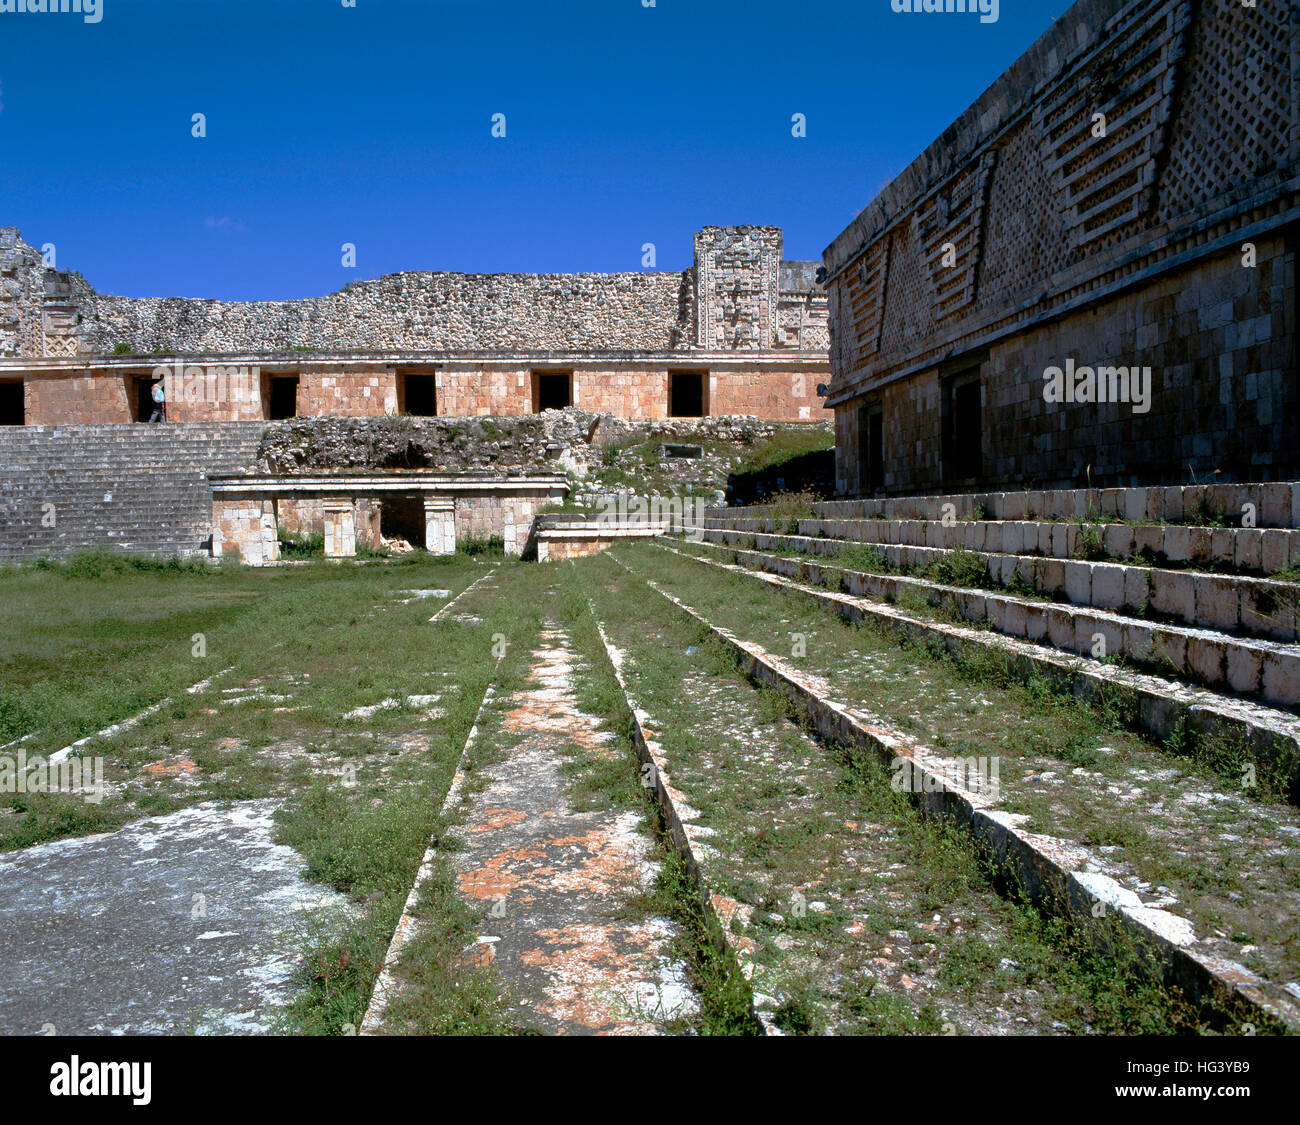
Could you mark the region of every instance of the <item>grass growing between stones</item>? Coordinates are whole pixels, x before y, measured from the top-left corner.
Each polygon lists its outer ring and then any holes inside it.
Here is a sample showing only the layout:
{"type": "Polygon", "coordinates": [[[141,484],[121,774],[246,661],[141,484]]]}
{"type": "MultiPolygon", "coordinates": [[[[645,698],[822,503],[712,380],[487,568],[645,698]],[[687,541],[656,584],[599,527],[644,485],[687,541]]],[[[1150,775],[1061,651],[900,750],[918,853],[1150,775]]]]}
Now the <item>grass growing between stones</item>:
{"type": "Polygon", "coordinates": [[[793,1033],[1087,1032],[1167,1033],[1205,1030],[1199,1015],[1176,994],[1144,978],[1140,952],[1118,934],[1108,935],[1109,950],[1100,954],[1092,936],[995,893],[986,857],[964,833],[951,826],[922,821],[876,759],[818,743],[792,722],[784,698],[744,683],[727,649],[655,593],[602,558],[581,564],[598,615],[628,658],[623,670],[640,705],[648,709],[675,784],[701,813],[715,851],[702,860],[709,889],[742,903],[731,928],[754,951],[754,989],[780,1028],[793,1033]]]}
{"type": "Polygon", "coordinates": [[[71,741],[168,701],[136,726],[86,745],[78,754],[102,761],[107,796],[97,804],[67,793],[8,793],[0,797],[0,848],[20,847],[70,834],[107,830],[137,816],[163,814],[206,800],[233,801],[280,795],[327,770],[338,773],[380,750],[399,752],[424,709],[404,705],[407,697],[442,693],[443,676],[422,660],[429,604],[445,604],[436,599],[402,605],[398,591],[414,586],[460,590],[479,574],[481,567],[428,560],[424,565],[306,566],[287,571],[243,570],[167,576],[126,574],[92,579],[28,573],[3,575],[32,611],[32,625],[6,635],[0,653],[7,675],[4,691],[29,738],[7,754],[47,755],[71,741]],[[370,723],[344,717],[351,708],[378,702],[395,689],[401,708],[376,714],[370,723]],[[390,644],[376,647],[355,643],[369,629],[382,636],[397,625],[390,644]],[[200,693],[186,690],[202,679],[212,682],[200,693]]]}
{"type": "Polygon", "coordinates": [[[875,717],[948,758],[995,756],[1001,761],[1001,808],[1028,816],[1028,829],[1087,845],[1109,873],[1145,901],[1166,903],[1192,919],[1207,947],[1233,960],[1244,960],[1276,983],[1294,982],[1300,969],[1300,892],[1300,811],[1240,787],[1221,786],[1125,728],[1122,709],[1097,710],[1056,693],[1045,682],[1024,684],[993,656],[960,662],[869,625],[852,626],[801,598],[784,595],[747,575],[720,571],[646,543],[617,549],[616,555],[721,626],[824,681],[826,695],[875,717]],[[804,655],[794,657],[796,639],[804,655]]]}
{"type": "Polygon", "coordinates": [[[642,917],[667,916],[678,928],[667,949],[686,964],[700,1005],[698,1017],[688,1026],[677,1029],[709,1036],[753,1036],[763,1030],[753,1014],[751,989],[728,951],[716,920],[703,908],[698,887],[686,863],[669,838],[661,809],[646,785],[631,733],[633,720],[625,696],[610,667],[581,572],[571,561],[562,567],[560,606],[574,647],[584,658],[575,673],[575,690],[580,708],[603,719],[601,728],[617,735],[614,754],[602,759],[585,756],[574,773],[575,795],[581,800],[639,811],[653,840],[652,860],[657,868],[653,889],[635,904],[642,917]]]}
{"type": "MultiPolygon", "coordinates": [[[[8,631],[2,659],[21,672],[5,688],[39,733],[23,745],[32,753],[58,748],[71,734],[99,728],[166,697],[172,701],[132,729],[86,747],[104,760],[109,797],[98,805],[73,795],[6,794],[0,820],[0,842],[10,848],[70,834],[107,830],[140,816],[162,814],[203,801],[234,802],[263,797],[281,799],[277,838],[300,852],[309,878],[348,895],[351,907],[340,916],[292,919],[293,941],[302,956],[300,992],[280,1020],[287,1031],[335,1034],[358,1026],[486,685],[497,669],[494,637],[526,651],[536,622],[527,605],[537,568],[521,568],[509,591],[485,582],[431,626],[429,616],[490,570],[467,558],[408,559],[362,566],[319,563],[285,570],[107,573],[89,579],[82,570],[0,574],[41,625],[19,637],[8,631]],[[111,685],[136,684],[126,707],[112,698],[111,685]],[[186,685],[227,668],[204,692],[189,694],[186,685]],[[205,633],[206,658],[190,656],[195,631],[205,633]],[[69,703],[38,712],[32,701],[47,698],[69,703]],[[84,681],[86,667],[111,684],[84,681]]],[[[460,924],[450,898],[421,903],[438,920],[432,965],[453,966],[436,1005],[437,1021],[415,1021],[429,1030],[500,1030],[485,1002],[493,989],[451,958],[460,924]]]]}
{"type": "MultiPolygon", "coordinates": [[[[1291,794],[1298,764],[1295,746],[1277,738],[1271,747],[1252,746],[1243,735],[1226,732],[1204,733],[1190,730],[1183,720],[1161,743],[1169,753],[1192,760],[1199,770],[1211,775],[1224,785],[1240,787],[1244,776],[1252,779],[1244,791],[1252,798],[1267,803],[1295,802],[1291,794]]],[[[863,598],[894,604],[915,618],[987,632],[997,632],[990,621],[972,622],[946,602],[932,603],[922,589],[903,589],[895,600],[863,598]]],[[[850,548],[853,565],[843,564],[837,555],[821,568],[822,587],[834,593],[851,593],[837,566],[870,574],[894,573],[885,561],[877,559],[873,546],[850,548]]],[[[1025,679],[1009,655],[972,649],[956,663],[982,679],[990,676],[1007,684],[1025,679]]],[[[1132,707],[1121,692],[1101,689],[1091,709],[1107,721],[1145,739],[1132,707]]],[[[674,546],[685,555],[764,573],[774,573],[726,548],[718,549],[681,539],[674,546]]],[[[1070,693],[1040,677],[1031,678],[1026,685],[1035,698],[1064,694],[1077,704],[1070,693]]],[[[1016,581],[998,591],[1034,600],[1051,600],[1029,592],[1018,576],[1016,581]]],[[[818,564],[818,559],[800,552],[767,550],[764,554],[818,564]]],[[[935,563],[923,574],[928,580],[977,587],[974,581],[957,582],[934,571],[935,563]]],[[[1121,655],[1108,658],[1107,664],[1125,665],[1128,659],[1121,655]]],[[[1171,664],[1159,671],[1177,680],[1178,672],[1171,664]]],[[[968,570],[968,564],[943,561],[945,565],[968,570]]],[[[952,556],[972,557],[970,552],[951,552],[952,556]]],[[[1161,616],[1143,612],[1140,616],[1150,620],[1161,616]]],[[[878,630],[886,627],[875,623],[865,626],[878,630]]]]}
{"type": "Polygon", "coordinates": [[[458,690],[447,695],[444,711],[430,726],[427,751],[405,760],[396,755],[356,770],[355,780],[318,779],[310,788],[291,797],[278,816],[283,839],[304,854],[309,877],[350,895],[357,911],[338,931],[309,941],[304,951],[304,990],[285,1015],[287,1027],[294,1032],[335,1034],[359,1028],[390,940],[431,837],[440,842],[435,873],[416,902],[417,931],[401,959],[402,994],[389,1010],[388,1028],[422,1034],[502,1033],[513,1029],[505,1015],[506,1002],[492,972],[462,959],[461,952],[475,932],[469,909],[455,895],[451,855],[455,848],[454,829],[441,810],[458,763],[470,779],[469,788],[494,753],[500,724],[484,721],[485,736],[463,761],[461,756],[490,682],[501,692],[519,681],[524,660],[537,633],[536,568],[512,568],[508,588],[477,588],[459,605],[460,611],[421,631],[422,662],[434,664],[458,690]]]}

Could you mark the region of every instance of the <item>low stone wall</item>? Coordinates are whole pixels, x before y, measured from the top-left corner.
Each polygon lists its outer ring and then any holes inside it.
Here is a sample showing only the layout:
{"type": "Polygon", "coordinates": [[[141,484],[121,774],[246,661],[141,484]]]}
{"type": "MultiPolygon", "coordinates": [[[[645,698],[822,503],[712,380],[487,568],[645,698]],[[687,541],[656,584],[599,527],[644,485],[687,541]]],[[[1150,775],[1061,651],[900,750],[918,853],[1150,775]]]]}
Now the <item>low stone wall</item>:
{"type": "Polygon", "coordinates": [[[615,543],[635,539],[656,538],[670,531],[670,521],[666,519],[594,518],[569,514],[547,514],[538,517],[535,530],[536,553],[538,562],[559,561],[597,554],[615,543]]]}
{"type": "Polygon", "coordinates": [[[263,474],[246,474],[212,478],[213,526],[212,555],[217,558],[234,557],[247,565],[269,565],[279,560],[278,529],[281,524],[299,534],[322,531],[326,557],[343,558],[355,555],[359,541],[374,547],[380,544],[382,509],[385,498],[420,499],[423,505],[425,532],[422,547],[434,554],[452,554],[461,542],[500,539],[507,555],[522,556],[531,539],[534,518],[540,508],[563,501],[569,486],[561,474],[391,473],[387,474],[339,474],[292,477],[263,474]]]}

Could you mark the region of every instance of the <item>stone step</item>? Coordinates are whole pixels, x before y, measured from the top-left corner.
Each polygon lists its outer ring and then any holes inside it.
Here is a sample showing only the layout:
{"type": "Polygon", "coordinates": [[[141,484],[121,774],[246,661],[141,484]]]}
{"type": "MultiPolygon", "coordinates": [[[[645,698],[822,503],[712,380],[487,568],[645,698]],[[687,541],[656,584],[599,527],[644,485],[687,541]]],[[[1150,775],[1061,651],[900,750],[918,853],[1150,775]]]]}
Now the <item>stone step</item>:
{"type": "MultiPolygon", "coordinates": [[[[987,519],[1009,521],[1041,519],[1084,519],[1096,521],[1112,517],[1137,522],[1199,523],[1209,514],[1219,515],[1228,523],[1239,523],[1246,504],[1253,506],[1256,527],[1300,528],[1300,482],[1279,482],[1211,485],[1189,485],[938,495],[822,502],[814,505],[817,515],[829,519],[875,518],[941,520],[950,513],[955,519],[987,519]]],[[[771,507],[757,506],[743,510],[757,516],[771,514],[771,507]]],[[[710,514],[735,513],[740,509],[713,509],[710,514]]]]}
{"type": "MultiPolygon", "coordinates": [[[[999,762],[999,784],[986,786],[952,759],[952,719],[917,717],[907,705],[897,714],[891,690],[868,686],[891,675],[877,654],[848,655],[812,634],[805,654],[791,658],[771,649],[771,619],[749,600],[732,612],[734,594],[687,581],[674,566],[655,576],[643,558],[628,568],[708,631],[753,682],[782,694],[829,743],[872,753],[905,779],[921,814],[963,826],[984,843],[988,860],[1014,890],[1044,908],[1086,920],[1113,915],[1155,957],[1154,980],[1178,984],[1190,998],[1231,995],[1300,1030],[1295,956],[1277,938],[1295,929],[1264,920],[1300,917],[1300,905],[1288,876],[1300,831],[1300,809],[1243,796],[1237,785],[1199,772],[1163,769],[1166,751],[1138,746],[1099,749],[1107,764],[1075,769],[1063,737],[1038,743],[1001,739],[987,724],[964,752],[999,762]],[[1268,875],[1252,881],[1243,903],[1253,916],[1235,932],[1223,924],[1194,864],[1216,865],[1225,808],[1231,808],[1239,850],[1251,850],[1255,871],[1267,864],[1268,875]],[[1121,831],[1141,807],[1149,831],[1129,834],[1118,847],[1089,844],[1102,824],[1121,831]],[[1038,807],[1023,800],[1030,790],[1043,799],[1038,807]],[[1159,789],[1164,800],[1154,808],[1148,794],[1159,789]],[[1261,957],[1264,933],[1273,944],[1261,957]],[[1175,872],[1170,859],[1187,865],[1175,872]]],[[[998,707],[973,684],[971,704],[993,706],[997,716],[1020,707],[1013,699],[998,707]]]]}
{"type": "MultiPolygon", "coordinates": [[[[1203,566],[1265,575],[1300,564],[1300,531],[1268,528],[1249,529],[1108,523],[1084,525],[1072,522],[1020,521],[954,521],[807,518],[793,521],[800,535],[875,544],[887,544],[1069,559],[1096,552],[1116,561],[1140,556],[1160,566],[1203,566]]],[[[703,527],[757,533],[789,533],[792,520],[715,515],[704,520],[703,527]]]]}
{"type": "MultiPolygon", "coordinates": [[[[1145,616],[1150,613],[1191,626],[1291,642],[1300,639],[1300,584],[1234,575],[1022,555],[970,551],[983,562],[986,581],[1005,587],[1022,587],[1049,598],[1083,606],[1145,616]]],[[[701,533],[707,541],[768,551],[793,552],[836,560],[848,545],[846,540],[706,528],[701,533]]],[[[870,547],[890,570],[923,569],[953,556],[947,548],[874,544],[870,547]]]]}
{"type": "MultiPolygon", "coordinates": [[[[1218,691],[1232,691],[1286,707],[1300,706],[1300,646],[1273,641],[1238,638],[1217,631],[1145,621],[1094,608],[1084,608],[952,586],[911,577],[870,574],[803,559],[743,550],[736,552],[739,564],[817,585],[833,579],[853,595],[900,603],[914,598],[970,622],[988,626],[1008,636],[1037,642],[1080,655],[1123,658],[1138,666],[1181,677],[1218,691]]],[[[714,553],[728,549],[706,541],[695,545],[714,553]]]]}
{"type": "Polygon", "coordinates": [[[0,433],[0,557],[7,560],[44,555],[64,555],[87,548],[106,547],[141,553],[197,552],[211,535],[212,506],[207,473],[240,471],[254,466],[264,423],[221,423],[184,425],[118,425],[14,428],[0,433]],[[42,527],[49,503],[54,506],[55,527],[42,527]]]}
{"type": "Polygon", "coordinates": [[[1015,678],[1063,684],[1076,697],[1094,702],[1117,697],[1128,708],[1135,726],[1163,743],[1181,727],[1197,736],[1226,735],[1247,745],[1255,758],[1289,754],[1296,764],[1290,779],[1290,800],[1300,805],[1300,722],[1294,712],[1089,656],[1068,655],[1037,643],[1009,637],[990,630],[930,617],[914,610],[810,584],[740,564],[729,564],[710,551],[697,552],[684,542],[671,547],[666,539],[663,548],[710,569],[745,575],[755,581],[804,598],[854,624],[866,621],[894,631],[921,646],[962,659],[992,657],[1015,678]]]}

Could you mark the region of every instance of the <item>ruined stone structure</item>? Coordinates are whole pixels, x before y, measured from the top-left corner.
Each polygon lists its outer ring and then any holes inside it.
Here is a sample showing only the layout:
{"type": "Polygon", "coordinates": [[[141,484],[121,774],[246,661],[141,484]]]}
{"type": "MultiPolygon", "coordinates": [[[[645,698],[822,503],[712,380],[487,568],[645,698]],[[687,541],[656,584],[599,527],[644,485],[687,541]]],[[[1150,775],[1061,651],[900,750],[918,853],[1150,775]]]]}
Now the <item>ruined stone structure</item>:
{"type": "Polygon", "coordinates": [[[283,302],[233,302],[179,298],[127,298],[97,294],[79,274],[50,270],[14,228],[0,228],[0,421],[30,425],[148,421],[152,382],[165,380],[168,422],[208,422],[310,416],[373,416],[398,413],[446,416],[520,415],[565,404],[633,419],[742,414],[775,420],[814,421],[824,416],[817,388],[829,376],[826,300],[815,280],[816,263],[784,262],[778,227],[708,227],[695,237],[695,266],[683,272],[555,275],[477,275],[414,271],[353,283],[330,296],[283,302]]]}
{"type": "Polygon", "coordinates": [[[1300,136],[1300,45],[1296,3],[1085,0],[1076,4],[825,250],[823,275],[831,304],[833,380],[827,402],[837,418],[837,490],[847,494],[885,494],[1114,485],[1284,479],[1299,472],[1295,282],[1300,136]]]}
{"type": "Polygon", "coordinates": [[[213,514],[211,555],[216,558],[233,557],[247,565],[264,566],[279,561],[278,529],[323,531],[326,558],[355,557],[358,544],[380,547],[382,505],[405,501],[418,507],[415,519],[422,534],[413,537],[433,555],[451,555],[462,541],[500,539],[506,555],[520,556],[529,548],[534,518],[541,507],[562,502],[569,488],[563,474],[419,473],[372,473],[289,475],[241,473],[211,476],[213,514]]]}

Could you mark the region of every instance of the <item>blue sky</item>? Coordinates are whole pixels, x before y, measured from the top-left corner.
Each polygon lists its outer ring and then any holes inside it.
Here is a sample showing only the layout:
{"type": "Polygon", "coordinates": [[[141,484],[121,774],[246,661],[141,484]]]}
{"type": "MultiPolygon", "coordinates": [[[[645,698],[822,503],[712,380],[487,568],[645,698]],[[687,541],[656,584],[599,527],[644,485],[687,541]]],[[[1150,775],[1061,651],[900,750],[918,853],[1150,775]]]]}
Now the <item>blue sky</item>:
{"type": "Polygon", "coordinates": [[[0,13],[0,225],[18,226],[31,244],[55,243],[59,268],[79,270],[103,293],[275,300],[324,294],[349,281],[407,269],[540,272],[639,270],[643,242],[657,245],[659,270],[690,266],[692,232],[706,224],[765,223],[784,227],[786,258],[813,259],[871,199],[1070,6],[1065,0],[1003,0],[996,24],[971,15],[894,13],[888,0],[655,0],[450,0],[240,0],[103,0],[103,19],[89,25],[77,14],[0,13]],[[192,114],[207,115],[207,139],[191,137],[192,114]],[[358,247],[355,270],[340,263],[345,241],[358,247]],[[807,137],[790,135],[794,113],[806,114],[807,137]],[[490,136],[495,113],[506,114],[506,138],[490,136]]]}

